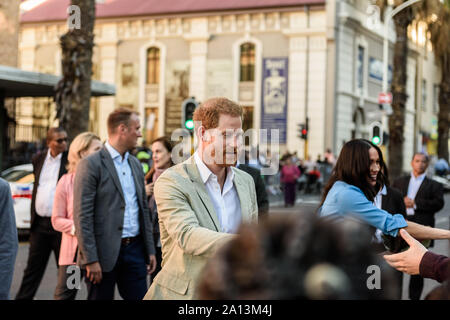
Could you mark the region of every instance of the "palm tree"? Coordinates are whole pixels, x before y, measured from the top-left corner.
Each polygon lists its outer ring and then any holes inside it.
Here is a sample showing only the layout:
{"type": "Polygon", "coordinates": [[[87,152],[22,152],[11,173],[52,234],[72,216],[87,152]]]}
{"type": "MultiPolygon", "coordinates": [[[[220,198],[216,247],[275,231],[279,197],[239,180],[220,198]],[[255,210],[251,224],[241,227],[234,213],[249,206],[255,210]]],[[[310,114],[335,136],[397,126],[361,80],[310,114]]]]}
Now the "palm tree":
{"type": "MultiPolygon", "coordinates": [[[[393,97],[392,104],[393,113],[390,115],[388,123],[389,129],[389,143],[388,147],[389,157],[389,167],[390,175],[395,178],[402,174],[403,158],[404,129],[405,121],[405,109],[407,97],[406,91],[407,75],[408,38],[408,27],[414,19],[414,12],[412,7],[407,7],[394,16],[393,20],[395,25],[396,35],[396,41],[394,46],[393,69],[393,77],[391,85],[391,92],[393,97]]],[[[376,3],[381,9],[381,17],[384,17],[383,13],[387,6],[387,0],[377,0],[376,3]]],[[[394,9],[406,1],[400,0],[394,0],[394,9]]]]}
{"type": "Polygon", "coordinates": [[[448,148],[449,130],[450,104],[450,17],[450,0],[446,0],[442,2],[438,0],[428,0],[423,2],[419,8],[418,14],[418,18],[422,21],[426,22],[435,57],[441,69],[441,82],[439,86],[439,94],[438,133],[438,157],[449,160],[449,152],[448,148]]]}
{"type": "Polygon", "coordinates": [[[74,29],[70,30],[60,38],[62,53],[62,69],[63,77],[57,85],[55,99],[57,112],[56,116],[59,120],[59,125],[67,130],[69,141],[73,140],[74,137],[80,133],[88,130],[91,91],[92,59],[94,40],[95,8],[95,0],[72,0],[71,4],[80,7],[81,17],[80,29],[74,29]]]}

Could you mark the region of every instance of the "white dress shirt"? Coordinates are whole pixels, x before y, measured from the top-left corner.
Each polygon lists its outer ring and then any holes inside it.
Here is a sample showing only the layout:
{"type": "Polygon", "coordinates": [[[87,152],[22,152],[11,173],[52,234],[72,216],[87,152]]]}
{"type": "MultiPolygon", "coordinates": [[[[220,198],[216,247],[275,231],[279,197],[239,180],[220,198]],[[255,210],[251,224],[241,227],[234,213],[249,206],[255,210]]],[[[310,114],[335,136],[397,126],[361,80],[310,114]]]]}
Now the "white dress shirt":
{"type": "MultiPolygon", "coordinates": [[[[413,173],[411,173],[411,177],[409,182],[408,189],[407,197],[414,200],[421,185],[426,176],[426,172],[416,178],[413,173]]],[[[407,215],[414,215],[415,213],[416,205],[414,205],[414,208],[408,208],[406,209],[407,213],[407,215]]]]}
{"type": "Polygon", "coordinates": [[[39,183],[36,187],[37,187],[37,192],[36,196],[35,209],[37,214],[42,217],[51,217],[54,198],[54,196],[58,180],[62,156],[62,153],[55,157],[52,157],[49,149],[42,168],[39,178],[39,183]]]}
{"type": "Polygon", "coordinates": [[[216,175],[211,172],[201,159],[197,151],[194,154],[194,159],[200,174],[203,183],[204,183],[218,217],[220,223],[221,231],[227,233],[236,233],[242,219],[240,200],[236,188],[233,183],[234,173],[231,167],[227,168],[227,175],[222,191],[216,175]]]}
{"type": "MultiPolygon", "coordinates": [[[[383,195],[387,195],[387,190],[386,186],[382,186],[384,187],[379,191],[374,199],[374,204],[378,209],[382,209],[382,197],[383,195]]],[[[381,237],[383,233],[382,232],[380,229],[377,229],[375,233],[373,241],[378,243],[382,243],[383,242],[382,237],[381,237]]]]}

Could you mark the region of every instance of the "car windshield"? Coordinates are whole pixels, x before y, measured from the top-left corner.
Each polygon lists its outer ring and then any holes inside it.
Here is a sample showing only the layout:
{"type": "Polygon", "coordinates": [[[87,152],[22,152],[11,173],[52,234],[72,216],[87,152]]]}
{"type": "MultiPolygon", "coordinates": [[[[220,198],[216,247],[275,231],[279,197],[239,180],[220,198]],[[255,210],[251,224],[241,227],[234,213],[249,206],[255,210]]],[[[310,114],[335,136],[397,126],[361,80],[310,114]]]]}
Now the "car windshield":
{"type": "Polygon", "coordinates": [[[1,176],[1,177],[7,181],[12,182],[22,182],[18,180],[20,180],[30,175],[30,172],[26,170],[15,170],[5,173],[4,171],[1,176]]]}

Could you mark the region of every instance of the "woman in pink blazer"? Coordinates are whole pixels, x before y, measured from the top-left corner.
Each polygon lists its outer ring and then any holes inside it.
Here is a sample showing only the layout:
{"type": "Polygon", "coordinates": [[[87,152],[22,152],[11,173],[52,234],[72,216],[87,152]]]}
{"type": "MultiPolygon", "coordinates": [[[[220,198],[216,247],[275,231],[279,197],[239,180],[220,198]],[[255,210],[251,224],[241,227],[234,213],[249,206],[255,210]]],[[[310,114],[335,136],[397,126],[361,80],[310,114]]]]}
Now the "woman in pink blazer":
{"type": "Polygon", "coordinates": [[[68,173],[61,177],[56,188],[51,219],[54,230],[62,232],[61,244],[59,258],[58,280],[54,295],[55,300],[74,300],[77,292],[76,288],[70,289],[67,284],[68,278],[75,272],[66,269],[70,266],[76,264],[76,255],[78,242],[75,236],[75,228],[73,220],[73,192],[74,178],[77,166],[80,160],[88,155],[101,149],[102,145],[99,137],[89,131],[78,135],[71,144],[68,156],[68,173]]]}

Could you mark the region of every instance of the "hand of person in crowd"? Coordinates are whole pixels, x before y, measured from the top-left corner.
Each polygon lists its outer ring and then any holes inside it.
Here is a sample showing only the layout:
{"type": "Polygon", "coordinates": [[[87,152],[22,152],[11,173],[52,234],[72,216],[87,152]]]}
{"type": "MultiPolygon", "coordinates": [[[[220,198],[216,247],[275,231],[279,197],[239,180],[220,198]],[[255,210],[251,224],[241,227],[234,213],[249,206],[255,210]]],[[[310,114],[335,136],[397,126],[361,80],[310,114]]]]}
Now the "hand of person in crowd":
{"type": "Polygon", "coordinates": [[[410,247],[409,249],[403,252],[397,254],[387,255],[383,256],[387,263],[398,270],[407,273],[411,275],[419,274],[419,269],[420,263],[423,257],[427,250],[420,242],[414,239],[406,230],[402,229],[399,231],[402,238],[407,242],[410,247]]]}
{"type": "Polygon", "coordinates": [[[93,284],[98,284],[101,282],[102,278],[102,270],[99,262],[96,262],[86,265],[87,277],[93,284]]]}
{"type": "Polygon", "coordinates": [[[149,274],[153,273],[156,269],[157,264],[156,260],[156,256],[155,255],[151,255],[149,256],[150,260],[150,264],[148,265],[147,266],[147,270],[148,274],[149,274]]]}
{"type": "Polygon", "coordinates": [[[147,196],[151,197],[153,194],[154,186],[154,182],[147,184],[145,187],[146,192],[147,196]]]}
{"type": "Polygon", "coordinates": [[[404,200],[406,208],[413,208],[414,206],[414,200],[413,200],[408,197],[404,197],[404,200]]]}

